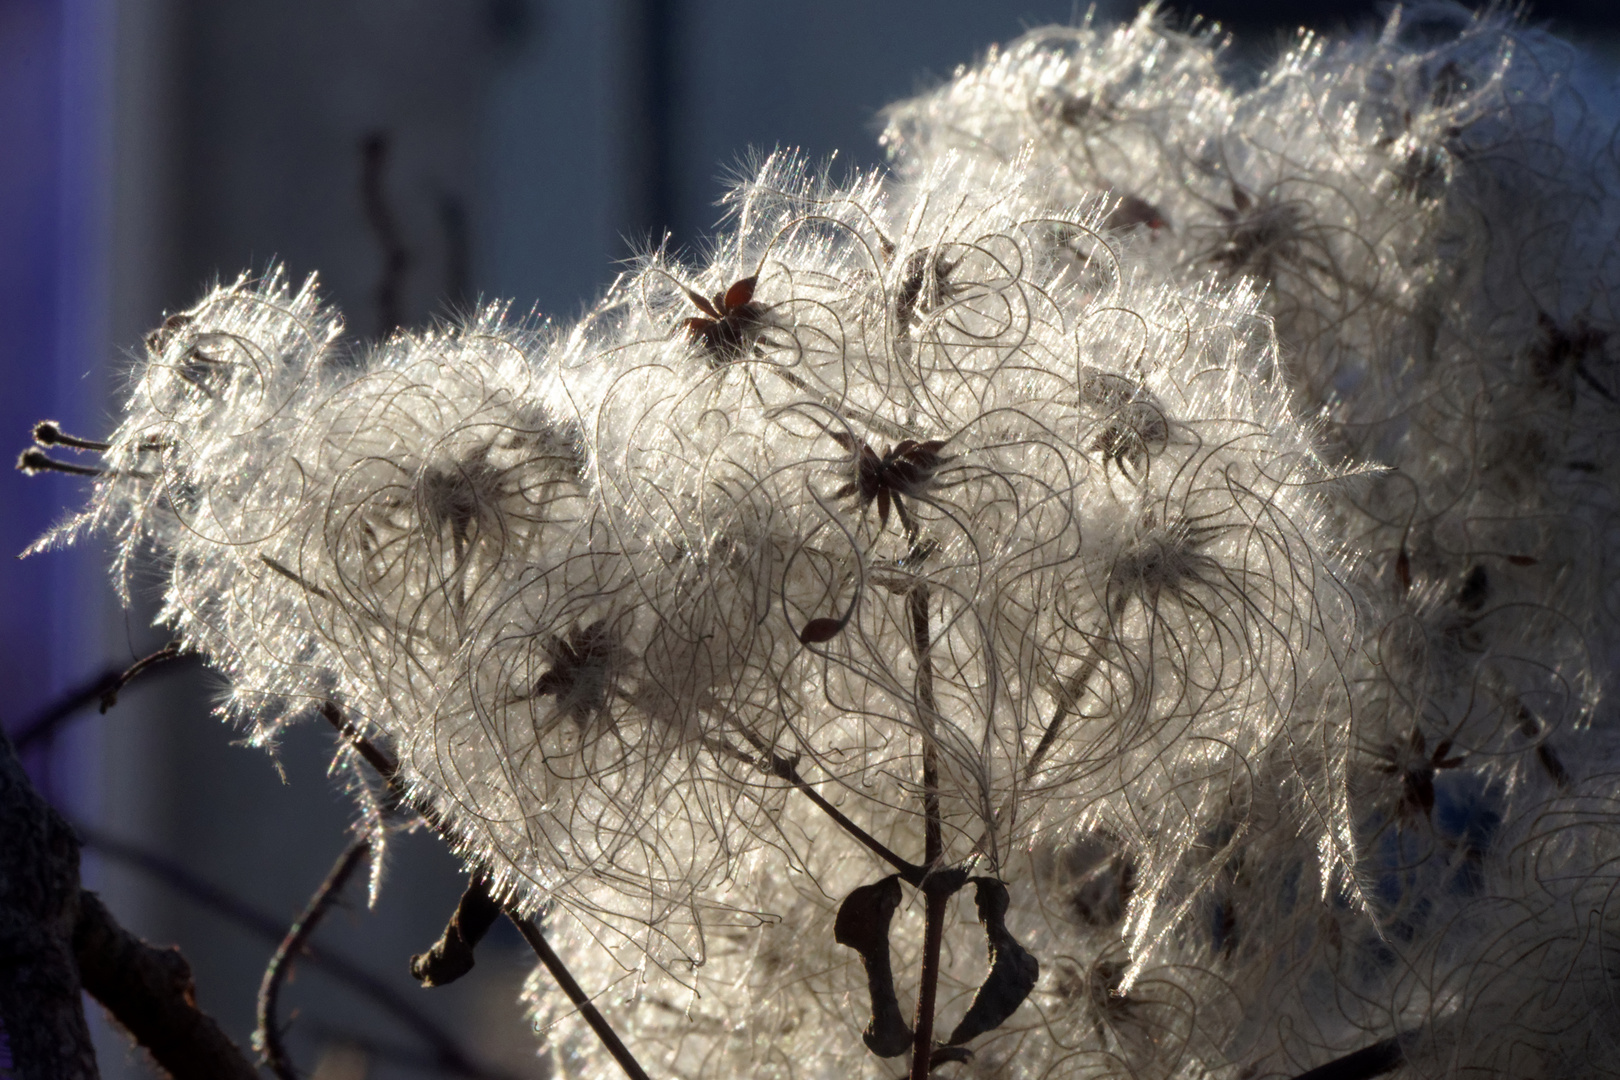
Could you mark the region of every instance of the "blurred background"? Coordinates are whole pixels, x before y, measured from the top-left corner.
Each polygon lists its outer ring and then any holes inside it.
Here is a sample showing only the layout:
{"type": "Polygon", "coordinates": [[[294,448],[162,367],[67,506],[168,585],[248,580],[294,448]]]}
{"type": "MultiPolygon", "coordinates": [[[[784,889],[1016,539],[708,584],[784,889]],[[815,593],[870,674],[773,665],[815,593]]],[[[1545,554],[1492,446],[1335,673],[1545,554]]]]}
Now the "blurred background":
{"type": "MultiPolygon", "coordinates": [[[[515,310],[571,320],[612,278],[624,258],[663,239],[690,249],[714,226],[724,173],[753,149],[793,146],[847,168],[881,165],[872,119],[882,105],[925,88],[1026,27],[1082,17],[1072,0],[821,0],[817,4],[693,0],[0,0],[0,427],[20,450],[34,421],[51,417],[84,436],[106,434],[128,359],[165,313],[188,307],[212,281],[283,261],[295,281],[314,271],[361,338],[452,314],[483,298],[509,298],[515,310]]],[[[104,551],[93,546],[0,562],[0,716],[40,787],[85,833],[85,877],[128,927],[156,943],[179,943],[195,969],[199,1002],[246,1048],[260,975],[278,939],[344,847],[353,812],[324,776],[332,736],[323,724],[299,728],[275,758],[241,746],[210,712],[217,683],[194,662],[156,668],[98,716],[100,681],[165,644],[143,595],[126,611],[107,582],[104,551]]],[[[408,959],[436,939],[464,883],[461,868],[426,834],[399,838],[375,909],[357,885],[316,936],[323,963],[301,963],[287,992],[290,1050],[303,1071],[324,1080],[435,1076],[544,1077],[516,999],[529,957],[514,931],[499,924],[470,975],[450,987],[424,992],[408,976],[408,959]]],[[[1330,31],[1377,15],[1367,1],[1173,3],[1178,19],[1199,12],[1235,32],[1234,67],[1264,64],[1302,23],[1330,31]]],[[[0,550],[15,555],[84,497],[81,480],[0,473],[0,550]]],[[[1605,52],[1614,50],[1620,10],[1613,0],[1541,2],[1531,14],[1605,52]]],[[[158,1075],[90,1005],[104,1077],[158,1075]]],[[[1101,3],[1097,19],[1129,17],[1132,3],[1101,3]]]]}

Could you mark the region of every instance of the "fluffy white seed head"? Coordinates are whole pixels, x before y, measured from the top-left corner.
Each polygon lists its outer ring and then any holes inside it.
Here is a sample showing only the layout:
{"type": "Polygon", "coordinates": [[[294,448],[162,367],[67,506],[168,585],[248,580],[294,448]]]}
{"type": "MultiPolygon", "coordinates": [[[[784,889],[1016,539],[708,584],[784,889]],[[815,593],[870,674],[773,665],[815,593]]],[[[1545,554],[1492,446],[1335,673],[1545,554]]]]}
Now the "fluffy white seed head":
{"type": "MultiPolygon", "coordinates": [[[[309,284],[239,278],[153,332],[89,509],[48,540],[96,527],[120,539],[119,583],[153,553],[163,565],[164,618],[230,677],[227,711],[269,743],[284,724],[330,701],[399,760],[408,787],[476,865],[530,910],[556,910],[560,948],[629,1034],[677,1075],[887,1075],[860,1043],[866,1000],[860,957],[833,940],[839,901],[890,872],[874,845],[920,864],[933,813],[945,865],[1007,884],[1007,928],[1041,963],[1028,1003],[974,1045],[964,1073],[988,1077],[1290,1075],[1378,1043],[1423,1072],[1585,1076],[1612,1041],[1613,727],[1604,708],[1619,631],[1610,578],[1616,426],[1613,97],[1565,46],[1500,16],[1424,4],[1343,42],[1304,36],[1250,89],[1225,82],[1215,36],[1175,31],[1151,8],[1126,26],[1037,30],[886,116],[899,176],[832,181],[785,154],[752,165],[727,199],[727,227],[698,266],[644,257],[573,327],[527,326],[490,306],[466,321],[358,348],[309,284]],[[797,786],[812,789],[868,836],[841,827],[797,786]]],[[[939,1006],[948,1026],[984,977],[984,941],[965,891],[950,913],[939,1006]]],[[[562,1073],[595,1076],[612,1068],[548,993],[534,991],[562,1073]]],[[[890,933],[901,1003],[916,993],[922,902],[907,892],[890,933]]]]}

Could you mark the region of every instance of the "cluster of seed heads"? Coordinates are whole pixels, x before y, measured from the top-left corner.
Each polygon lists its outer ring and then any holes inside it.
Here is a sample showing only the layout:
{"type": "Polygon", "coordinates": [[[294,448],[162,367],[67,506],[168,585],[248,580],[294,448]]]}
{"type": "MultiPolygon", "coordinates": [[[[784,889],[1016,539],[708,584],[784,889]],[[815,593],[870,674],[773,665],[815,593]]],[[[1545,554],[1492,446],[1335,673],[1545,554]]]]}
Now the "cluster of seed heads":
{"type": "MultiPolygon", "coordinates": [[[[119,539],[118,581],[155,556],[163,567],[163,618],[231,679],[224,711],[269,745],[288,722],[333,705],[400,762],[402,779],[499,889],[530,910],[557,909],[562,950],[628,1036],[674,1076],[876,1076],[931,1029],[905,1019],[941,903],[949,914],[938,976],[936,1068],[983,1076],[1289,1076],[1333,1060],[1432,1074],[1593,1076],[1620,1050],[1612,973],[1620,959],[1620,832],[1606,696],[1620,633],[1611,569],[1619,382],[1609,353],[1620,214],[1614,97],[1564,44],[1500,17],[1429,5],[1393,14],[1380,33],[1333,42],[1305,35],[1249,90],[1225,81],[1215,32],[1176,32],[1152,9],[1127,24],[1037,30],[886,115],[896,173],[836,181],[781,153],[759,162],[728,196],[728,225],[702,266],[649,254],[573,326],[516,321],[495,304],[458,323],[354,345],[311,281],[294,290],[279,271],[222,286],[150,335],[121,424],[106,444],[39,430],[39,443],[101,455],[91,467],[29,451],[22,466],[92,474],[92,503],[44,544],[94,527],[119,539]]],[[[560,1072],[593,1076],[612,1067],[559,1001],[533,991],[560,1072]]]]}

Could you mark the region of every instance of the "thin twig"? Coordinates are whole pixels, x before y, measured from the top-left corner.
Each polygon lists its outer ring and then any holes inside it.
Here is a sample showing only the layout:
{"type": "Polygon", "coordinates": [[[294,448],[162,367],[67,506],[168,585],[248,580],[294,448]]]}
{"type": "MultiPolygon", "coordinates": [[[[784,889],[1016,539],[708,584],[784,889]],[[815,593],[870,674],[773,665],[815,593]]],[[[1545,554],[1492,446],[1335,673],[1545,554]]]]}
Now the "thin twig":
{"type": "Polygon", "coordinates": [[[63,446],[73,449],[106,453],[111,447],[111,443],[75,436],[64,432],[56,421],[45,420],[36,424],[33,430],[33,439],[41,446],[63,446]]]}
{"type": "Polygon", "coordinates": [[[770,752],[761,746],[756,748],[766,755],[766,764],[760,765],[772,775],[793,785],[842,828],[876,855],[895,868],[902,880],[915,887],[921,887],[926,873],[925,868],[904,859],[845,815],[805,780],[798,771],[795,761],[770,752]]]}
{"type": "Polygon", "coordinates": [[[651,1080],[606,1019],[572,976],[561,959],[552,949],[537,925],[530,919],[516,915],[509,910],[508,915],[553,978],[575,1006],[612,1056],[631,1080],[651,1080]]]}
{"type": "MultiPolygon", "coordinates": [[[[87,679],[68,691],[21,726],[13,737],[14,745],[20,751],[49,736],[57,727],[94,702],[106,704],[108,693],[116,695],[129,681],[159,665],[153,662],[162,653],[167,651],[167,647],[156,654],[139,660],[129,669],[109,668],[87,679]]],[[[197,654],[178,654],[161,659],[186,661],[194,658],[197,654]]],[[[179,665],[165,667],[169,671],[180,670],[179,665]]]]}
{"type": "Polygon", "coordinates": [[[1064,722],[1076,709],[1098,667],[1100,658],[1094,651],[1082,664],[1079,670],[1066,681],[1062,688],[1062,697],[1058,702],[1052,719],[1026,765],[1025,780],[1030,780],[1041,762],[1054,744],[1064,722]]]}
{"type": "MultiPolygon", "coordinates": [[[[346,957],[307,942],[303,960],[368,999],[428,1045],[435,1068],[476,1080],[515,1080],[509,1074],[481,1066],[437,1020],[370,971],[346,957]]],[[[141,847],[108,837],[82,825],[74,826],[86,847],[143,871],[171,889],[272,943],[279,942],[285,934],[285,923],[231,893],[204,880],[180,864],[141,847]]]]}
{"type": "Polygon", "coordinates": [[[252,1042],[265,1063],[280,1080],[297,1080],[298,1074],[284,1046],[277,1016],[281,988],[296,956],[300,953],[371,847],[370,838],[361,838],[351,843],[340,856],[304,910],[290,928],[265,969],[257,1001],[257,1025],[252,1042]]]}
{"type": "Polygon", "coordinates": [[[397,764],[363,735],[353,723],[346,718],[336,704],[328,702],[320,707],[321,714],[363,759],[367,761],[391,789],[397,786],[397,764]]]}
{"type": "Polygon", "coordinates": [[[12,738],[17,750],[21,752],[52,734],[58,726],[92,703],[100,700],[107,690],[115,684],[120,676],[120,670],[109,668],[85,680],[62,695],[17,729],[12,738]]]}
{"type": "Polygon", "coordinates": [[[182,655],[181,650],[184,642],[175,639],[159,650],[138,660],[115,678],[111,684],[101,693],[99,710],[103,715],[116,703],[119,692],[130,682],[151,668],[175,659],[182,655]]]}
{"type": "Polygon", "coordinates": [[[96,477],[106,475],[107,470],[97,466],[78,465],[52,458],[42,450],[36,447],[31,447],[21,452],[16,465],[17,469],[30,476],[36,475],[42,472],[58,472],[72,475],[96,477]]]}
{"type": "Polygon", "coordinates": [[[275,572],[299,585],[312,594],[324,599],[330,600],[330,594],[325,590],[303,578],[300,574],[267,555],[261,554],[260,558],[262,563],[275,572]]]}
{"type": "Polygon", "coordinates": [[[927,870],[904,859],[855,823],[799,776],[795,767],[790,761],[773,756],[772,765],[775,775],[792,783],[847,832],[896,869],[901,878],[915,887],[921,887],[927,870]]]}

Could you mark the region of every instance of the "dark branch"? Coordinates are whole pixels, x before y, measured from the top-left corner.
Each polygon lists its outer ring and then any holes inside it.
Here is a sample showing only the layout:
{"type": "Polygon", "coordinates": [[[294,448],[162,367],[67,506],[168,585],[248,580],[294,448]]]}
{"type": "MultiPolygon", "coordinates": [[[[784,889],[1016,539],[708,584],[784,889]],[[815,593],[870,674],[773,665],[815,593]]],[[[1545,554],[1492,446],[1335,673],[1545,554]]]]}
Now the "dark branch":
{"type": "Polygon", "coordinates": [[[904,859],[850,819],[802,778],[792,760],[770,753],[768,770],[771,774],[792,784],[847,832],[875,854],[895,868],[900,878],[915,887],[922,887],[926,872],[925,868],[904,859]]]}
{"type": "Polygon", "coordinates": [[[1079,670],[1064,682],[1053,716],[1025,767],[1025,779],[1029,781],[1034,775],[1039,765],[1055,743],[1065,721],[1077,708],[1086,691],[1088,683],[1098,667],[1098,657],[1093,653],[1081,666],[1079,670]]]}
{"type": "Polygon", "coordinates": [[[259,993],[257,1007],[257,1026],[253,1041],[265,1064],[282,1080],[297,1080],[298,1075],[282,1041],[282,1032],[277,1019],[280,991],[295,957],[301,953],[326,913],[338,898],[344,886],[370,850],[370,839],[362,838],[351,843],[340,856],[301,914],[289,929],[265,970],[259,993]]]}
{"type": "Polygon", "coordinates": [[[107,669],[81,683],[44,708],[34,717],[19,727],[13,737],[18,750],[23,751],[50,735],[65,721],[92,703],[100,700],[118,681],[121,673],[116,669],[107,669]]]}
{"type": "MultiPolygon", "coordinates": [[[[520,914],[514,905],[506,902],[501,908],[564,992],[579,1010],[604,1046],[632,1080],[651,1080],[611,1025],[590,1000],[546,940],[536,924],[520,914]]],[[[370,762],[402,805],[408,805],[398,773],[398,764],[363,736],[334,703],[327,703],[321,710],[323,715],[366,761],[370,762]]],[[[412,805],[434,831],[443,836],[446,830],[438,816],[423,808],[412,805]]]]}
{"type": "Polygon", "coordinates": [[[1391,1037],[1343,1056],[1335,1060],[1299,1075],[1295,1080],[1367,1080],[1390,1072],[1403,1064],[1405,1059],[1399,1043],[1399,1037],[1391,1037]]]}
{"type": "Polygon", "coordinates": [[[925,897],[924,943],[915,1020],[911,1080],[929,1080],[934,1024],[944,921],[950,897],[966,881],[964,872],[936,873],[944,853],[937,754],[933,739],[934,693],[931,651],[930,592],[926,586],[917,586],[907,596],[917,665],[917,709],[923,743],[923,787],[925,818],[925,864],[930,873],[923,885],[925,897]]]}
{"type": "Polygon", "coordinates": [[[191,968],[177,947],[157,949],[121,928],[94,892],[82,891],[73,941],[83,986],[175,1080],[257,1080],[257,1070],[212,1018],[197,1008],[191,968]]]}
{"type": "Polygon", "coordinates": [[[106,470],[100,467],[79,465],[54,459],[37,447],[30,447],[22,452],[17,461],[17,469],[30,476],[45,472],[58,472],[72,475],[98,477],[106,474],[106,470]]]}
{"type": "Polygon", "coordinates": [[[575,1006],[612,1056],[631,1080],[651,1080],[648,1075],[567,969],[560,957],[553,951],[538,927],[532,920],[517,915],[508,908],[508,915],[553,978],[575,1006]]]}
{"type": "Polygon", "coordinates": [[[130,682],[149,669],[177,658],[181,655],[182,642],[176,639],[159,650],[140,659],[116,677],[112,684],[100,696],[100,712],[104,714],[117,702],[118,693],[130,682]]]}
{"type": "Polygon", "coordinates": [[[392,790],[397,787],[397,764],[363,735],[354,724],[347,719],[336,704],[329,702],[321,706],[320,713],[333,727],[378,774],[392,790]]]}
{"type": "Polygon", "coordinates": [[[773,752],[763,739],[740,723],[735,725],[739,733],[760,755],[758,759],[723,741],[710,740],[708,745],[713,749],[758,768],[793,785],[853,837],[897,870],[901,879],[916,887],[921,887],[925,869],[904,859],[851,820],[807,782],[797,770],[797,759],[784,757],[773,752]]]}
{"type": "Polygon", "coordinates": [[[262,563],[275,572],[299,585],[312,594],[323,599],[330,599],[330,594],[325,590],[303,578],[300,574],[267,555],[261,554],[260,558],[262,563]]]}

